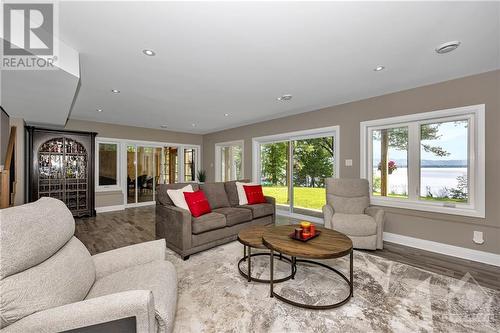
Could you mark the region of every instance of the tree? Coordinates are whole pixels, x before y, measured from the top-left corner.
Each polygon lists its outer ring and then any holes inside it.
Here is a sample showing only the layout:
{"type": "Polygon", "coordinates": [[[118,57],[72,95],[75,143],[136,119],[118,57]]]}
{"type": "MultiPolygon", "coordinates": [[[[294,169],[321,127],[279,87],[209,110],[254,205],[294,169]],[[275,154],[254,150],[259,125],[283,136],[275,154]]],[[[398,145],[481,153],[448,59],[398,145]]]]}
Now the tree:
{"type": "Polygon", "coordinates": [[[296,185],[312,187],[320,187],[324,186],[324,179],[333,176],[333,137],[326,137],[322,138],[299,140],[295,141],[294,150],[294,181],[296,185]]]}
{"type": "Polygon", "coordinates": [[[274,186],[279,185],[286,185],[287,166],[288,156],[288,142],[280,142],[278,143],[266,144],[261,146],[261,156],[262,172],[262,176],[274,186]]]}

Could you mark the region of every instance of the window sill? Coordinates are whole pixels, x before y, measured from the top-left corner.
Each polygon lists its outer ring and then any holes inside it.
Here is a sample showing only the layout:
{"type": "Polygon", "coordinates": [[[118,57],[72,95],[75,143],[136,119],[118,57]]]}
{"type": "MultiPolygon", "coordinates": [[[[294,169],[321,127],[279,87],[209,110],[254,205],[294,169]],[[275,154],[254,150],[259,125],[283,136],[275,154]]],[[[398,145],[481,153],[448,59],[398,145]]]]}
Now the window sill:
{"type": "Polygon", "coordinates": [[[402,199],[391,199],[393,198],[386,199],[371,196],[370,200],[370,204],[372,205],[388,207],[407,209],[430,212],[471,217],[485,218],[485,214],[484,209],[478,209],[468,208],[463,206],[451,207],[444,206],[444,202],[438,202],[434,203],[428,202],[420,202],[410,201],[402,199]]]}

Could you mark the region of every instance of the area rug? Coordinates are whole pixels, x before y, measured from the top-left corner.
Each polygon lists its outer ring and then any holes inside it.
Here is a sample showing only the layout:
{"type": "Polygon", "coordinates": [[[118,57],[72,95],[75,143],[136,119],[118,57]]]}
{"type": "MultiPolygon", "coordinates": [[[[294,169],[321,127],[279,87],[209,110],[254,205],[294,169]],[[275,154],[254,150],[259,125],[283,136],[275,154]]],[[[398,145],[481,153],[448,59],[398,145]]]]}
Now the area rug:
{"type": "MultiPolygon", "coordinates": [[[[459,280],[429,272],[407,265],[388,260],[368,253],[355,251],[354,262],[354,297],[346,304],[339,308],[328,310],[308,310],[289,305],[269,296],[269,284],[247,282],[237,271],[237,262],[243,256],[241,243],[233,242],[192,256],[185,262],[172,252],[168,252],[168,259],[177,267],[178,281],[178,304],[174,332],[178,333],[195,332],[433,332],[500,332],[500,292],[480,287],[469,274],[459,280]]],[[[348,288],[344,281],[319,266],[299,264],[295,279],[275,285],[275,291],[288,298],[310,304],[326,304],[341,300],[348,294],[348,288]]],[[[269,259],[266,255],[252,259],[252,270],[256,277],[268,278],[269,259]]],[[[344,272],[348,272],[348,257],[339,259],[325,260],[323,262],[344,272]]],[[[274,275],[278,278],[290,273],[290,265],[285,261],[276,260],[274,275]]]]}

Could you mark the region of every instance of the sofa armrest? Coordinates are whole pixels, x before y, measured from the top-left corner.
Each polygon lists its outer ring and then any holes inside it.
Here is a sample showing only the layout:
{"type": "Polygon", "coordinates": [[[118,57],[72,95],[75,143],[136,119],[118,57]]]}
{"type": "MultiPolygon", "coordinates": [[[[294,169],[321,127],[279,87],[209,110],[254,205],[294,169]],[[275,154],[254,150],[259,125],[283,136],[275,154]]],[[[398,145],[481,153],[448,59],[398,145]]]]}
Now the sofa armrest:
{"type": "Polygon", "coordinates": [[[334,210],[332,206],[329,204],[327,204],[322,207],[324,223],[324,227],[326,228],[333,229],[332,218],[334,214],[334,210]]]}
{"type": "Polygon", "coordinates": [[[137,332],[151,333],[156,332],[156,327],[154,301],[152,292],[147,290],[132,290],[124,292],[107,295],[61,306],[34,313],[2,329],[2,333],[21,332],[26,333],[55,332],[59,332],[82,328],[117,320],[131,317],[135,317],[137,332]]]}
{"type": "Polygon", "coordinates": [[[375,221],[377,225],[377,249],[382,249],[383,247],[383,233],[384,223],[385,213],[383,209],[377,207],[371,206],[370,206],[365,209],[365,214],[366,214],[372,217],[375,221]]]}
{"type": "Polygon", "coordinates": [[[271,204],[276,205],[276,199],[273,197],[269,196],[265,196],[266,202],[271,204]]]}
{"type": "Polygon", "coordinates": [[[159,240],[146,242],[120,248],[97,254],[92,257],[96,270],[96,278],[98,279],[115,272],[134,266],[150,262],[156,260],[166,260],[166,246],[164,238],[159,240]]]}
{"type": "Polygon", "coordinates": [[[155,217],[156,221],[156,238],[165,238],[167,242],[175,246],[180,250],[186,250],[191,248],[192,227],[191,222],[192,217],[189,211],[173,206],[157,204],[155,217]]]}

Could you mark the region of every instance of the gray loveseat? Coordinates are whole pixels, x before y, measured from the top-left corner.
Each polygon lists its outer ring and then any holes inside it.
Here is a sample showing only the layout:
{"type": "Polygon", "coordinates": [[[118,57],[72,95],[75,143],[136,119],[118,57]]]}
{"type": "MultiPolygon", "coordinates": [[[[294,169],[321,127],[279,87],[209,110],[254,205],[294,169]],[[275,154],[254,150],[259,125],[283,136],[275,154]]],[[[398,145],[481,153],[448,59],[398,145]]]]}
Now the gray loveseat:
{"type": "Polygon", "coordinates": [[[125,247],[91,256],[83,244],[74,236],[75,224],[72,214],[61,201],[50,198],[42,198],[36,202],[0,211],[0,332],[72,332],[133,332],[148,333],[171,332],[173,327],[177,300],[177,279],[175,267],[166,260],[165,241],[159,240],[125,247]]]}
{"type": "MultiPolygon", "coordinates": [[[[192,216],[188,210],[179,208],[174,205],[167,193],[167,189],[179,189],[188,185],[187,183],[163,184],[159,186],[156,197],[156,238],[165,238],[167,246],[179,254],[183,259],[187,259],[189,255],[235,240],[239,231],[253,225],[266,225],[275,223],[275,199],[271,197],[266,197],[267,203],[240,206],[235,181],[223,182],[199,184],[191,184],[195,191],[199,189],[203,190],[211,206],[212,212],[196,218],[192,216]]],[[[239,182],[247,182],[245,179],[239,182]]]]}

